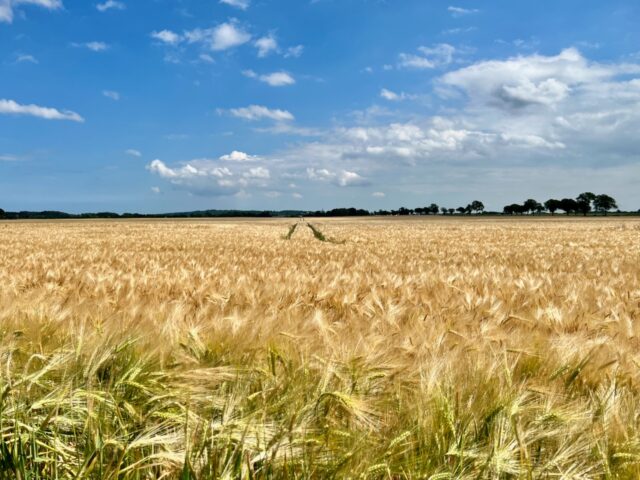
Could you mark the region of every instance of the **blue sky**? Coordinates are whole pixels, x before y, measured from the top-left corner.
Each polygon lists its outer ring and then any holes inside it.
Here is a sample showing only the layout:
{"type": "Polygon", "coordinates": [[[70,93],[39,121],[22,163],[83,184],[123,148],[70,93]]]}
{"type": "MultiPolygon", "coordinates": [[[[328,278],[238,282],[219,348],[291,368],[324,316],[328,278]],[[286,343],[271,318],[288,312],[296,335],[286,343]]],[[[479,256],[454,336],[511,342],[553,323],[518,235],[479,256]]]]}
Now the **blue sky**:
{"type": "Polygon", "coordinates": [[[528,198],[572,197],[585,190],[615,195],[623,209],[640,209],[640,4],[635,1],[569,0],[565,1],[287,0],[0,0],[0,207],[9,210],[59,209],[74,212],[97,210],[155,212],[214,208],[317,209],[351,206],[373,209],[438,204],[455,208],[477,198],[493,209],[528,198]]]}

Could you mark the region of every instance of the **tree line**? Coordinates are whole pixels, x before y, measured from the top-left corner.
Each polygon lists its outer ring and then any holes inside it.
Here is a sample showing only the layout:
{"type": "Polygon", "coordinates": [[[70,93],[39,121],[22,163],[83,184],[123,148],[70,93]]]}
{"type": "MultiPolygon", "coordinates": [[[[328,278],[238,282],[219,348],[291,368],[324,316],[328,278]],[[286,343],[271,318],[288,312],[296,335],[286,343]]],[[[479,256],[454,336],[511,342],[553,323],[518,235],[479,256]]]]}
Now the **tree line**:
{"type": "Polygon", "coordinates": [[[292,217],[303,216],[326,217],[369,216],[448,215],[478,215],[482,214],[507,215],[533,215],[547,212],[554,216],[557,212],[586,216],[591,213],[606,215],[613,210],[619,209],[616,200],[608,194],[601,194],[597,195],[591,192],[583,192],[575,198],[551,199],[541,203],[533,199],[528,199],[521,204],[516,203],[505,206],[502,212],[486,212],[483,202],[476,200],[466,205],[455,208],[440,206],[434,203],[424,207],[411,208],[401,207],[396,210],[379,210],[371,212],[365,209],[349,208],[338,208],[326,211],[310,211],[294,210],[272,211],[212,210],[156,214],[119,213],[107,212],[72,214],[56,211],[31,212],[27,211],[15,212],[6,212],[0,208],[0,219],[55,219],[128,218],[199,218],[244,217],[262,218],[269,217],[292,217]]]}

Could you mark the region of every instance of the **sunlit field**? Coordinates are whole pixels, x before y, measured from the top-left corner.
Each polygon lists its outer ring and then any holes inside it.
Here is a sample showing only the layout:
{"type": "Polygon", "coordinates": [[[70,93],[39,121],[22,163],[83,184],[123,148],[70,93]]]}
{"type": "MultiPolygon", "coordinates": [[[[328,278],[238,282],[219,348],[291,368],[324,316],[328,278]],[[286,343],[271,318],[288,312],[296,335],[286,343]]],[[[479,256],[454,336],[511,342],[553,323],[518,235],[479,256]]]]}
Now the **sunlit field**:
{"type": "Polygon", "coordinates": [[[640,221],[632,219],[395,219],[311,220],[317,232],[297,220],[0,223],[0,468],[3,478],[209,479],[216,478],[571,479],[638,479],[640,470],[640,221]]]}

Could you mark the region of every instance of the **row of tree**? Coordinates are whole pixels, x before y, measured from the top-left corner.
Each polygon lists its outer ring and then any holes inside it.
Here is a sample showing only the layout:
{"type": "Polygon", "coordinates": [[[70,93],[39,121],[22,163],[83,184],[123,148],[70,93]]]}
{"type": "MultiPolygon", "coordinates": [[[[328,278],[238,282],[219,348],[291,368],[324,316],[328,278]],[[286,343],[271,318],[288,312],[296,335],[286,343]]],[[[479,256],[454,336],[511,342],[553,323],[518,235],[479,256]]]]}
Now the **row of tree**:
{"type": "Polygon", "coordinates": [[[545,211],[549,212],[553,215],[559,210],[569,214],[582,214],[585,216],[593,211],[606,215],[610,211],[618,208],[616,200],[612,197],[606,194],[597,195],[591,192],[583,192],[574,199],[569,198],[557,199],[550,199],[542,204],[533,199],[528,199],[522,204],[512,204],[504,207],[503,213],[508,215],[525,214],[539,214],[545,211]]]}
{"type": "MultiPolygon", "coordinates": [[[[212,210],[158,214],[137,214],[129,213],[119,214],[110,212],[88,213],[75,215],[56,211],[32,212],[6,212],[0,208],[0,218],[15,219],[113,218],[180,218],[184,217],[195,218],[222,217],[294,217],[302,215],[332,217],[380,215],[452,215],[457,214],[464,215],[481,214],[485,212],[485,207],[482,201],[475,200],[466,206],[454,208],[441,207],[433,202],[429,206],[412,209],[402,207],[397,210],[380,210],[373,212],[364,209],[348,208],[339,208],[327,211],[299,211],[295,210],[277,211],[258,211],[212,210]]],[[[521,204],[513,204],[505,206],[502,213],[508,215],[540,214],[547,211],[553,215],[560,211],[569,214],[581,214],[585,215],[594,212],[606,215],[610,211],[618,208],[616,200],[611,196],[604,194],[596,195],[590,192],[583,192],[574,199],[566,198],[560,200],[550,199],[543,203],[530,198],[521,204]]]]}

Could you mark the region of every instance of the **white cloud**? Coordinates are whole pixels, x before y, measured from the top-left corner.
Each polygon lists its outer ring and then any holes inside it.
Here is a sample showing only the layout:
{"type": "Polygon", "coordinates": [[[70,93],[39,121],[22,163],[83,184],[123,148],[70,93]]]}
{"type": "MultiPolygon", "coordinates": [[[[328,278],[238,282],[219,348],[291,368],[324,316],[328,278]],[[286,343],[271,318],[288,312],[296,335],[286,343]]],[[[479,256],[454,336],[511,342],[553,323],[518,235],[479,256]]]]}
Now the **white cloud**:
{"type": "Polygon", "coordinates": [[[260,120],[265,118],[280,122],[294,120],[294,116],[289,112],[285,110],[275,109],[270,109],[264,106],[254,105],[249,105],[251,106],[240,108],[234,108],[229,110],[230,114],[235,117],[251,121],[260,120]]]}
{"type": "Polygon", "coordinates": [[[442,43],[431,47],[422,46],[418,48],[419,54],[415,54],[403,53],[399,54],[398,68],[419,69],[431,69],[448,65],[452,63],[454,55],[457,51],[455,47],[446,43],[442,43]]]}
{"type": "Polygon", "coordinates": [[[151,186],[151,191],[155,194],[159,194],[161,193],[161,189],[157,186],[153,186],[152,188],[151,186]]]}
{"type": "Polygon", "coordinates": [[[370,184],[367,180],[357,173],[352,171],[342,170],[337,172],[329,170],[325,168],[318,169],[314,168],[307,168],[306,172],[308,179],[316,181],[327,182],[331,182],[340,187],[359,186],[364,186],[370,184]]]}
{"type": "Polygon", "coordinates": [[[141,157],[142,155],[142,154],[139,150],[133,149],[128,149],[124,152],[128,155],[135,157],[141,157]]]}
{"type": "Polygon", "coordinates": [[[278,45],[277,41],[273,35],[270,35],[259,38],[253,43],[258,50],[258,57],[263,58],[269,55],[270,53],[278,51],[278,45]]]}
{"type": "Polygon", "coordinates": [[[210,29],[197,29],[185,32],[184,38],[190,43],[201,43],[214,51],[221,51],[236,47],[245,44],[251,40],[251,35],[234,23],[227,22],[210,29]]]}
{"type": "Polygon", "coordinates": [[[0,0],[0,22],[8,23],[12,23],[15,15],[14,8],[15,8],[21,5],[30,5],[39,6],[51,10],[61,9],[63,5],[61,0],[0,0]]]}
{"type": "Polygon", "coordinates": [[[397,93],[387,89],[383,88],[380,92],[380,97],[386,100],[391,101],[399,101],[407,99],[415,98],[415,96],[407,94],[403,92],[397,93]]]}
{"type": "Polygon", "coordinates": [[[174,45],[181,42],[184,39],[178,34],[169,30],[163,30],[161,31],[155,31],[151,33],[151,37],[162,42],[167,44],[174,45]]]}
{"type": "Polygon", "coordinates": [[[247,0],[220,0],[220,3],[229,5],[240,9],[245,10],[249,7],[251,1],[247,0]]]}
{"type": "MultiPolygon", "coordinates": [[[[190,160],[177,167],[170,167],[158,158],[146,166],[149,171],[177,187],[199,195],[247,195],[246,189],[251,188],[263,189],[268,188],[272,174],[266,167],[258,166],[244,169],[241,162],[236,165],[221,166],[219,160],[205,159],[190,160]]],[[[233,152],[241,154],[243,152],[233,152]]]]}
{"type": "Polygon", "coordinates": [[[37,59],[33,56],[28,54],[18,54],[16,58],[16,62],[19,63],[30,63],[37,64],[39,63],[37,59]]]}
{"type": "Polygon", "coordinates": [[[480,12],[480,10],[476,9],[470,9],[453,6],[449,6],[448,11],[453,15],[451,16],[457,17],[474,14],[480,12]]]}
{"type": "Polygon", "coordinates": [[[85,48],[95,52],[103,52],[109,49],[111,47],[104,42],[96,41],[90,41],[92,42],[80,43],[72,43],[72,46],[78,48],[85,48]]]}
{"type": "Polygon", "coordinates": [[[19,161],[19,157],[15,156],[16,155],[3,154],[1,155],[0,156],[0,161],[12,162],[19,161]]]}
{"type": "Polygon", "coordinates": [[[294,78],[287,72],[282,71],[263,75],[260,75],[259,80],[269,85],[274,87],[278,87],[292,85],[296,83],[294,78]]]}
{"type": "Polygon", "coordinates": [[[244,70],[240,73],[246,77],[251,78],[256,78],[258,77],[257,73],[250,69],[246,69],[248,70],[244,70]]]}
{"type": "Polygon", "coordinates": [[[236,162],[250,162],[258,160],[258,157],[250,155],[244,152],[234,150],[229,154],[224,155],[219,158],[223,161],[236,162]]]}
{"type": "Polygon", "coordinates": [[[285,53],[284,57],[287,58],[294,57],[292,58],[296,58],[301,57],[304,51],[304,46],[302,45],[297,45],[295,46],[289,47],[285,53]]]}
{"type": "Polygon", "coordinates": [[[382,198],[386,197],[386,194],[383,192],[373,192],[372,195],[373,197],[382,198]]]}
{"type": "Polygon", "coordinates": [[[250,169],[242,175],[246,178],[265,179],[270,179],[270,172],[267,168],[261,167],[256,167],[250,169]]]}
{"type": "Polygon", "coordinates": [[[102,95],[115,101],[121,100],[120,99],[120,95],[118,92],[110,90],[103,90],[102,95]]]}
{"type": "Polygon", "coordinates": [[[19,104],[12,100],[0,99],[0,114],[32,116],[50,120],[68,120],[78,122],[84,122],[84,119],[78,114],[70,110],[61,111],[54,108],[42,107],[34,104],[26,105],[19,104]]]}
{"type": "Polygon", "coordinates": [[[126,7],[124,3],[119,1],[113,0],[107,0],[106,2],[100,3],[96,5],[96,9],[101,12],[105,12],[105,11],[113,9],[116,10],[124,10],[126,7]]]}
{"type": "Polygon", "coordinates": [[[302,199],[303,197],[304,196],[297,192],[295,192],[290,195],[295,199],[302,199]]]}

